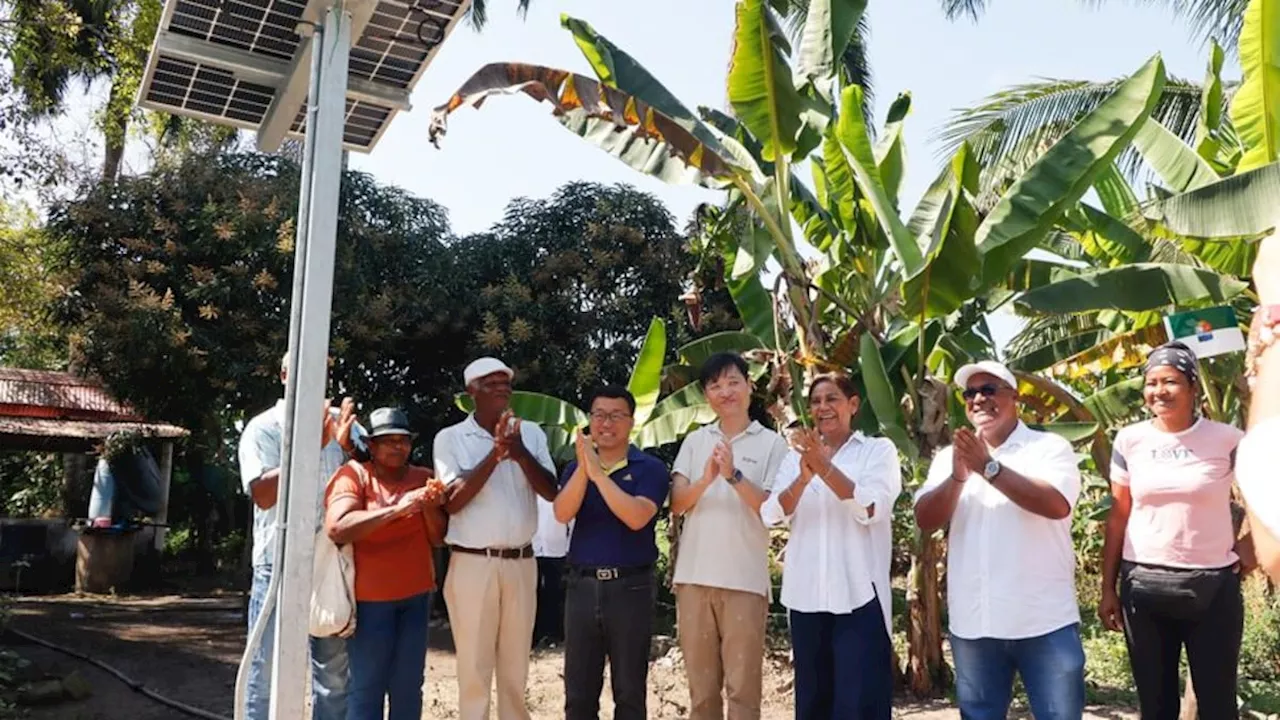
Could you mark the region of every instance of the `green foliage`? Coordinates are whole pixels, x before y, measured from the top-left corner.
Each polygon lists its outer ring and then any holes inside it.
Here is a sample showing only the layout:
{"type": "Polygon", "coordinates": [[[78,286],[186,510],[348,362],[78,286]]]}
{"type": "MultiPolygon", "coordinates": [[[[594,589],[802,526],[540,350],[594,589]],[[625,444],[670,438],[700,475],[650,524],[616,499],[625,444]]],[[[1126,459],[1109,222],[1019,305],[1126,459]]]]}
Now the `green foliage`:
{"type": "Polygon", "coordinates": [[[0,505],[4,516],[32,518],[58,516],[64,512],[62,467],[60,455],[47,453],[0,451],[0,505]]]}
{"type": "Polygon", "coordinates": [[[37,224],[35,215],[27,208],[9,206],[0,201],[0,287],[4,288],[5,302],[0,303],[0,366],[25,367],[35,369],[60,369],[65,355],[65,337],[48,322],[46,308],[56,294],[57,287],[50,274],[51,259],[45,236],[37,224]]]}

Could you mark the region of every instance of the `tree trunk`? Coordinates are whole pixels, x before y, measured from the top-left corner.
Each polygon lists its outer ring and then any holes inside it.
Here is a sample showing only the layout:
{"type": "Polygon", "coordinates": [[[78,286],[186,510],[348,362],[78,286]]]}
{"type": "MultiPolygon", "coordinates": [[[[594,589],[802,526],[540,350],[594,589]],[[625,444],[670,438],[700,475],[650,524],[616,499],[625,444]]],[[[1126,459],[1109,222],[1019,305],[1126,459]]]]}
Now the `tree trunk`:
{"type": "Polygon", "coordinates": [[[917,697],[934,697],[942,693],[950,683],[949,673],[942,653],[941,586],[939,579],[939,569],[943,554],[942,545],[938,538],[931,534],[917,538],[917,551],[913,556],[908,576],[907,601],[909,615],[907,681],[909,690],[917,697]]]}
{"type": "Polygon", "coordinates": [[[112,182],[119,176],[124,154],[130,117],[131,99],[126,96],[127,90],[123,87],[121,78],[117,76],[112,85],[103,122],[104,145],[105,149],[102,176],[103,181],[112,182]]]}

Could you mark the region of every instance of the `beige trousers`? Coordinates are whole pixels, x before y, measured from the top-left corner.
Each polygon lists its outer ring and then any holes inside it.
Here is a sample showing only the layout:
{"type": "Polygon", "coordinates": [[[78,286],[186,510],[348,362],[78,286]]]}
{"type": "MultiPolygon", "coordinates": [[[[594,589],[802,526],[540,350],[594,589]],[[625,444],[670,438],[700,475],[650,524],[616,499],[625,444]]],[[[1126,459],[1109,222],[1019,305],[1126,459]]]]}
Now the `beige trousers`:
{"type": "Polygon", "coordinates": [[[727,703],[729,720],[759,720],[761,713],[763,656],[769,603],[765,597],[755,593],[696,585],[683,584],[676,588],[679,642],[684,657],[691,701],[689,720],[724,720],[722,689],[727,703]]]}
{"type": "Polygon", "coordinates": [[[525,695],[536,606],[537,571],[534,559],[503,559],[453,551],[443,589],[456,650],[459,720],[488,720],[491,688],[495,671],[497,678],[497,707],[499,720],[530,720],[525,695]]]}

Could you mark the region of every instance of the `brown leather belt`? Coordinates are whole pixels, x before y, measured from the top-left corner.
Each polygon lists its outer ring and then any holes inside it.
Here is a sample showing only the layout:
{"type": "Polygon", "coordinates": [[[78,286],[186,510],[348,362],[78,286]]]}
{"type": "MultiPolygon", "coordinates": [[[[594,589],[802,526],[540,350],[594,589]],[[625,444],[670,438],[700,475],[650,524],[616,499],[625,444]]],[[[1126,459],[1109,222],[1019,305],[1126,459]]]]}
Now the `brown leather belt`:
{"type": "Polygon", "coordinates": [[[510,559],[523,559],[535,557],[531,544],[520,548],[472,548],[454,545],[449,546],[451,551],[456,552],[486,556],[491,558],[510,559]]]}

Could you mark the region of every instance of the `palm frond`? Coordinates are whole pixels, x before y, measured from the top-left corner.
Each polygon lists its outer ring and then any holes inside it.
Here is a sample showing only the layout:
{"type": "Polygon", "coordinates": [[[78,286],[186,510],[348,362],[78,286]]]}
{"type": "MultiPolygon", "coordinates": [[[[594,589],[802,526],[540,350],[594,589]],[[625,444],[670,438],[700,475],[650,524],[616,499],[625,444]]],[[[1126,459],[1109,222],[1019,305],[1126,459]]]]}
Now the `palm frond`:
{"type": "MultiPolygon", "coordinates": [[[[1069,131],[1074,124],[1097,107],[1123,82],[1122,78],[1104,82],[1079,80],[1045,79],[1015,86],[991,95],[975,106],[958,110],[934,135],[941,145],[938,156],[950,157],[964,141],[969,143],[979,164],[985,168],[984,190],[989,190],[1008,179],[1015,178],[1069,131]]],[[[1186,142],[1193,142],[1200,109],[1200,84],[1172,77],[1151,116],[1186,142]]],[[[1129,177],[1138,177],[1141,166],[1140,156],[1130,148],[1118,159],[1119,168],[1129,177]]]]}
{"type": "MultiPolygon", "coordinates": [[[[1243,21],[1243,15],[1249,0],[1137,0],[1140,4],[1165,8],[1176,17],[1189,21],[1191,35],[1204,44],[1214,38],[1229,53],[1235,54],[1243,21]]],[[[976,23],[990,5],[990,0],[940,0],[940,6],[948,20],[966,17],[976,23]]],[[[1081,0],[1081,4],[1097,7],[1106,4],[1106,0],[1081,0]]]]}
{"type": "Polygon", "coordinates": [[[967,17],[972,21],[976,22],[985,11],[990,0],[940,0],[940,5],[945,15],[948,20],[955,20],[960,17],[967,17]]]}
{"type": "MultiPolygon", "coordinates": [[[[472,3],[467,13],[467,21],[475,31],[481,31],[488,22],[488,10],[486,0],[472,0],[472,3]]],[[[522,19],[526,17],[530,5],[533,0],[516,0],[516,9],[517,13],[522,19]]]]}
{"type": "Polygon", "coordinates": [[[1019,357],[1036,349],[1098,327],[1095,318],[1096,313],[1083,313],[1081,314],[1056,314],[1036,315],[1024,319],[1024,325],[1010,340],[1004,351],[1005,357],[1019,357]]]}

